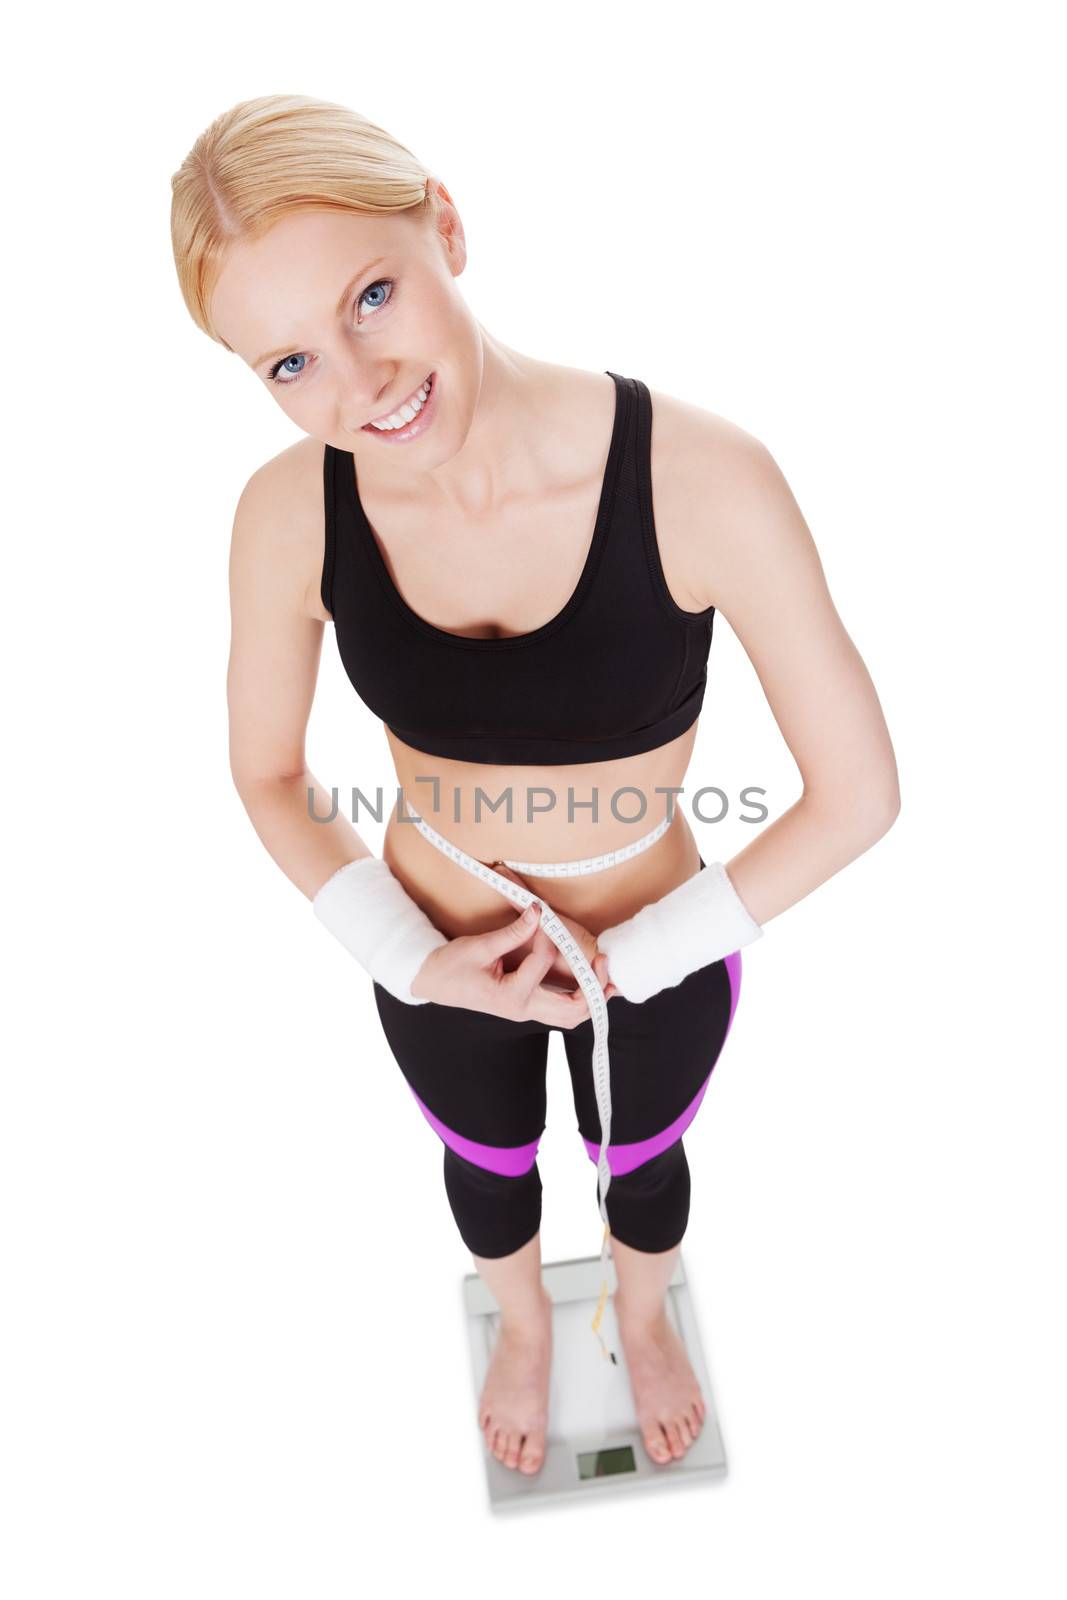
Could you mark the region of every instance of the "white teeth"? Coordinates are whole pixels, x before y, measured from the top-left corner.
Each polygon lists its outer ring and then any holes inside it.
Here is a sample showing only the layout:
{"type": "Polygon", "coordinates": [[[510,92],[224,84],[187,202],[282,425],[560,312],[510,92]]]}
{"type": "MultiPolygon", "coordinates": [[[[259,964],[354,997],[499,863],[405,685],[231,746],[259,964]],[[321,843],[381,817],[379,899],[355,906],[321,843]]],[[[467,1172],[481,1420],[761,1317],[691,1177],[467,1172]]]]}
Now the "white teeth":
{"type": "Polygon", "coordinates": [[[418,414],[425,402],[429,392],[429,378],[399,409],[385,418],[372,420],[371,426],[383,431],[391,430],[405,426],[418,414]]]}

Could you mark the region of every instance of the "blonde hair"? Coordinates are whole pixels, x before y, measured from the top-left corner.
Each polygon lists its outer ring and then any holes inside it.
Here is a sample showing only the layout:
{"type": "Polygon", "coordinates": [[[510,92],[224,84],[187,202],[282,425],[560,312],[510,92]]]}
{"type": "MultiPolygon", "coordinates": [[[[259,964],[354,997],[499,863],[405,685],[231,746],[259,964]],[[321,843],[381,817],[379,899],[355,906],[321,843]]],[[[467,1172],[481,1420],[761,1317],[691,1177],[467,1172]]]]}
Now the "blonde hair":
{"type": "Polygon", "coordinates": [[[350,108],[302,95],[271,95],[241,102],[215,119],[198,138],[172,180],[171,238],[182,298],[197,326],[216,342],[230,348],[211,323],[209,303],[229,246],[237,240],[256,240],[283,216],[312,209],[379,213],[409,211],[419,220],[436,212],[436,200],[426,187],[431,172],[393,136],[350,108]]]}

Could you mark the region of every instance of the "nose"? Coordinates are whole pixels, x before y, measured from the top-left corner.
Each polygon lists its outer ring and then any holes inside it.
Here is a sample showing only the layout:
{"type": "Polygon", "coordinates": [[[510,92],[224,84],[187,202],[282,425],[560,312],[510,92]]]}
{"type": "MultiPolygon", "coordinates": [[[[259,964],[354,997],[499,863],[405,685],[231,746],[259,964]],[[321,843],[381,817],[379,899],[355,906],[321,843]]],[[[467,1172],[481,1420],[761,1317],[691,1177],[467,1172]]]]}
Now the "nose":
{"type": "Polygon", "coordinates": [[[340,425],[345,431],[353,434],[374,418],[383,414],[387,408],[387,399],[396,385],[398,368],[367,370],[352,362],[342,378],[342,397],[340,403],[340,425]]]}

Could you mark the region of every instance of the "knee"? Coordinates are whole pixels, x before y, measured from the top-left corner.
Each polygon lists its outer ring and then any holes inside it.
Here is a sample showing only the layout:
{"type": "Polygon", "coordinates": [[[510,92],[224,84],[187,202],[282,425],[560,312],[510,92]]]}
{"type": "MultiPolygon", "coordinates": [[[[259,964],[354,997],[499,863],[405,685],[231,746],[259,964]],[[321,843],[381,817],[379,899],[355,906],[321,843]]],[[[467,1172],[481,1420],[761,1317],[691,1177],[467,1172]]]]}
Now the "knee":
{"type": "Polygon", "coordinates": [[[505,1176],[475,1165],[445,1145],[444,1158],[444,1177],[447,1196],[459,1231],[467,1248],[475,1255],[489,1259],[511,1254],[524,1246],[540,1229],[542,1205],[542,1187],[536,1161],[526,1173],[516,1177],[505,1176]]]}
{"type": "Polygon", "coordinates": [[[626,1174],[612,1177],[606,1196],[606,1208],[612,1234],[631,1248],[652,1253],[669,1250],[681,1242],[688,1224],[691,1184],[689,1168],[683,1141],[678,1139],[664,1151],[626,1174]]]}

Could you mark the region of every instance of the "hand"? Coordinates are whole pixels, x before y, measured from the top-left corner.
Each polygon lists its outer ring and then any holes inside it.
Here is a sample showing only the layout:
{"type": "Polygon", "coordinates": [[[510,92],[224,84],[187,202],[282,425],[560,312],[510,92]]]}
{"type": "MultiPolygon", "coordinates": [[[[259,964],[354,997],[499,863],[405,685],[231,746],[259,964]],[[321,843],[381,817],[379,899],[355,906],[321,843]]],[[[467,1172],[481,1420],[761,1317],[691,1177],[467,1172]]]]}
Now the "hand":
{"type": "Polygon", "coordinates": [[[538,923],[540,905],[531,918],[522,913],[503,927],[483,934],[460,936],[430,952],[410,985],[413,997],[479,1011],[513,1020],[537,1020],[559,1029],[575,1027],[590,1018],[589,1006],[580,986],[565,992],[542,984],[558,951],[538,923]],[[529,953],[510,971],[505,968],[505,959],[528,945],[529,953]]]}
{"type": "MultiPolygon", "coordinates": [[[[556,914],[578,944],[595,974],[607,1000],[618,992],[608,977],[607,956],[598,950],[596,936],[576,920],[557,912],[556,914]]],[[[545,939],[553,950],[553,959],[546,975],[546,983],[557,985],[567,991],[573,991],[577,986],[577,981],[569,963],[539,926],[536,937],[545,939]]],[[[492,864],[495,872],[521,887],[530,889],[529,883],[501,861],[492,864]]],[[[518,946],[517,955],[523,953],[529,946],[518,946]]]]}

